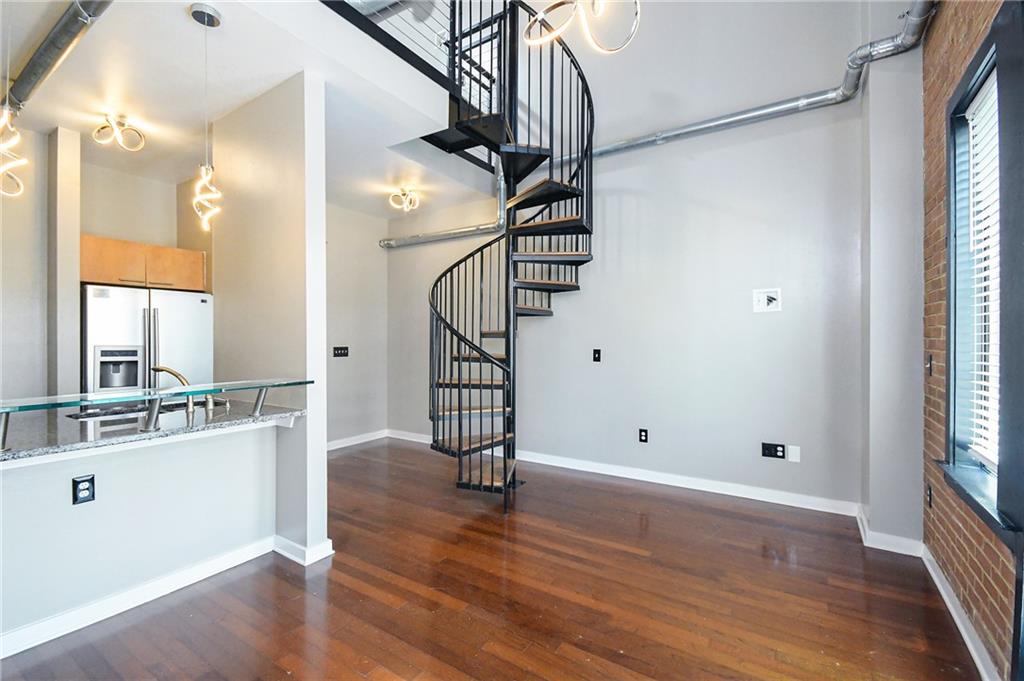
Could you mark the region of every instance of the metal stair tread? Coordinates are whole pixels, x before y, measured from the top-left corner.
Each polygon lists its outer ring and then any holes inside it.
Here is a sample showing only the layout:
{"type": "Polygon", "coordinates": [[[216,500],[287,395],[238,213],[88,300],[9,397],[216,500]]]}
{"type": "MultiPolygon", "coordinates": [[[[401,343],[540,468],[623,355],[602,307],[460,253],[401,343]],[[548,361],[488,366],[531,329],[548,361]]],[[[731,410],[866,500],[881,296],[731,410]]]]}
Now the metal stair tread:
{"type": "Polygon", "coordinates": [[[515,309],[517,315],[522,316],[552,316],[554,311],[550,308],[539,306],[516,304],[515,309]]]}
{"type": "Polygon", "coordinates": [[[579,291],[580,287],[579,283],[568,281],[522,278],[518,278],[514,280],[515,287],[531,290],[557,292],[579,291]]]}
{"type": "Polygon", "coordinates": [[[439,380],[436,385],[438,388],[447,389],[494,389],[501,388],[508,384],[504,378],[465,378],[460,381],[459,379],[439,380]]]}
{"type": "MultiPolygon", "coordinates": [[[[452,358],[457,361],[487,361],[485,357],[475,352],[469,353],[453,353],[452,358]]],[[[499,362],[503,362],[507,360],[507,356],[503,353],[491,353],[492,357],[499,362]]]]}
{"type": "Polygon", "coordinates": [[[583,196],[583,191],[577,187],[548,178],[543,178],[507,201],[506,208],[518,210],[540,206],[583,196]]]}
{"type": "Polygon", "coordinates": [[[591,231],[585,221],[579,215],[573,215],[529,222],[510,226],[509,232],[515,236],[542,235],[577,235],[590,234],[591,231]]]}
{"type": "Polygon", "coordinates": [[[499,446],[514,439],[514,435],[510,435],[503,432],[485,433],[472,436],[465,436],[460,440],[457,435],[439,440],[433,444],[433,448],[462,455],[468,455],[492,446],[499,446]]]}

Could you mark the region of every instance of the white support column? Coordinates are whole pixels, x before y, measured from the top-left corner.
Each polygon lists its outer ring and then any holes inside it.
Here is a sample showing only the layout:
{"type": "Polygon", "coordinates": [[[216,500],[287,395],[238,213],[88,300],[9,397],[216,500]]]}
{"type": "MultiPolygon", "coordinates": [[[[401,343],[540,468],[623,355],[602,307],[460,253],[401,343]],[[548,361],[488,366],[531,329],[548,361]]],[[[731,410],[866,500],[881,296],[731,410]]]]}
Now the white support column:
{"type": "Polygon", "coordinates": [[[48,393],[53,394],[80,393],[80,217],[81,211],[80,190],[81,184],[80,133],[57,127],[49,136],[48,171],[48,276],[47,311],[48,393]]]}

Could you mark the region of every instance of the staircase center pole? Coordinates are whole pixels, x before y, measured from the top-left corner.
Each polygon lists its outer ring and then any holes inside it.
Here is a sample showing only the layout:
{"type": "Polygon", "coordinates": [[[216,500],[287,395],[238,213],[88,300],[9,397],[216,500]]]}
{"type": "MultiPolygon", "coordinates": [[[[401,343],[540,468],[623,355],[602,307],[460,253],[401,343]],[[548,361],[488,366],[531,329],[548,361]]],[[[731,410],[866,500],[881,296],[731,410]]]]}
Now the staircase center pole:
{"type": "MultiPolygon", "coordinates": [[[[504,512],[508,513],[511,492],[515,487],[517,471],[513,468],[511,478],[507,470],[511,462],[514,467],[517,445],[516,430],[516,396],[517,382],[516,377],[518,324],[515,312],[515,267],[513,256],[516,250],[516,240],[509,230],[513,217],[506,204],[506,331],[506,354],[509,370],[509,410],[506,416],[506,437],[503,460],[503,482],[504,512]]],[[[519,6],[512,0],[506,6],[505,20],[507,25],[502,33],[507,45],[504,103],[505,116],[512,143],[518,140],[518,94],[519,6]]],[[[511,200],[516,194],[515,172],[506,172],[505,177],[507,198],[511,200]]],[[[497,162],[504,163],[500,157],[497,162]]]]}

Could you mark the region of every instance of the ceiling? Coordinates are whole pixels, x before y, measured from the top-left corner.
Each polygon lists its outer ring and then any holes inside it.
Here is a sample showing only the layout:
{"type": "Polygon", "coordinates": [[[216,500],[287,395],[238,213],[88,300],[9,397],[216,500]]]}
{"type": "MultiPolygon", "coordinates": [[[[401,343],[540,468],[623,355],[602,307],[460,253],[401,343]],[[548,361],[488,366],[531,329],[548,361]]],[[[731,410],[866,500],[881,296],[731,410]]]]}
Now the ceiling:
{"type": "MultiPolygon", "coordinates": [[[[83,162],[174,183],[193,177],[203,154],[204,89],[203,68],[203,28],[189,19],[187,2],[114,2],[80,41],[67,60],[33,95],[18,118],[18,126],[45,133],[60,125],[83,133],[83,162]],[[147,135],[147,146],[137,154],[93,143],[90,136],[107,111],[122,114],[147,135]]],[[[331,38],[330,29],[345,30],[340,24],[317,27],[327,35],[301,39],[271,19],[275,5],[290,11],[286,3],[221,2],[217,6],[223,16],[222,26],[209,32],[208,114],[213,121],[229,112],[304,69],[324,74],[326,82],[328,200],[359,211],[388,217],[387,196],[400,185],[423,189],[424,208],[480,198],[489,192],[488,176],[481,171],[468,179],[437,170],[388,148],[433,130],[425,117],[414,125],[395,126],[396,117],[381,109],[380,102],[353,89],[341,73],[345,69],[316,45],[316,37],[331,38]],[[409,136],[395,140],[395,130],[404,131],[409,136]]],[[[10,25],[13,72],[17,72],[66,7],[68,2],[4,2],[4,21],[10,25]]],[[[345,22],[322,7],[321,23],[345,22]]]]}

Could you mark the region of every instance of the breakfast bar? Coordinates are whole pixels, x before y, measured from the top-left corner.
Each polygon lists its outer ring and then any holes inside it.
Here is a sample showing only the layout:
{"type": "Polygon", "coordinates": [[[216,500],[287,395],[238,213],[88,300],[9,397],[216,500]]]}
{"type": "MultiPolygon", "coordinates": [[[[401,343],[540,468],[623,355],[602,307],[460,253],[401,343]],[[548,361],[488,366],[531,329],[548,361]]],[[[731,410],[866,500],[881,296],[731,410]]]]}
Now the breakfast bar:
{"type": "MultiPolygon", "coordinates": [[[[4,556],[0,585],[0,646],[5,656],[142,603],[273,550],[306,563],[295,543],[283,537],[280,518],[291,492],[282,492],[281,483],[293,474],[288,445],[308,415],[303,407],[270,405],[275,395],[293,398],[312,382],[307,380],[256,380],[0,401],[6,448],[0,454],[0,553],[4,556]]],[[[300,402],[283,398],[282,405],[300,402]]]]}

